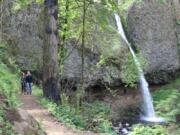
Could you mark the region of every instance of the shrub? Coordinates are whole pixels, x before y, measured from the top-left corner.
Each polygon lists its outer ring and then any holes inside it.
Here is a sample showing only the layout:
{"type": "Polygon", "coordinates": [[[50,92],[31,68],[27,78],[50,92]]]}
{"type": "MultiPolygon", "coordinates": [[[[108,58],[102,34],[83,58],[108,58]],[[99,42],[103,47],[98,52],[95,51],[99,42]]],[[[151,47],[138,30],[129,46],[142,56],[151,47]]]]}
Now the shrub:
{"type": "Polygon", "coordinates": [[[19,87],[20,85],[19,72],[16,65],[15,64],[9,57],[7,60],[7,52],[6,48],[4,44],[0,44],[0,63],[1,61],[0,68],[0,77],[1,75],[0,84],[0,93],[1,93],[6,96],[8,104],[10,107],[14,107],[18,105],[20,103],[17,95],[18,95],[20,87],[19,87]]]}
{"type": "MultiPolygon", "coordinates": [[[[1,76],[0,83],[0,95],[2,95],[6,97],[2,99],[8,104],[2,104],[4,103],[0,102],[0,135],[13,135],[17,134],[15,132],[14,134],[13,127],[10,122],[6,119],[5,110],[5,108],[9,107],[10,108],[14,108],[18,106],[20,102],[19,97],[18,99],[19,88],[20,82],[18,73],[19,73],[18,69],[16,65],[12,59],[8,57],[7,49],[5,44],[0,43],[0,78],[1,76]]],[[[2,98],[1,96],[0,98],[2,98]]]]}
{"type": "Polygon", "coordinates": [[[133,129],[133,131],[128,135],[168,135],[168,132],[165,127],[164,127],[160,125],[147,126],[140,124],[138,124],[134,126],[133,129]]]}
{"type": "MultiPolygon", "coordinates": [[[[135,86],[137,81],[138,81],[139,77],[138,69],[134,59],[131,53],[129,53],[127,59],[124,60],[121,71],[121,77],[122,81],[127,85],[125,86],[133,87],[135,86]]],[[[142,69],[144,69],[148,66],[148,62],[147,61],[141,54],[136,54],[137,57],[139,62],[142,69]]]]}
{"type": "Polygon", "coordinates": [[[180,102],[178,102],[180,98],[180,94],[178,90],[173,88],[169,88],[167,89],[162,89],[158,91],[155,92],[153,96],[154,100],[155,107],[157,114],[158,115],[162,116],[164,118],[169,121],[174,121],[174,122],[176,121],[175,118],[176,115],[179,114],[180,110],[180,102]]]}
{"type": "Polygon", "coordinates": [[[84,103],[83,105],[83,109],[82,113],[85,118],[87,119],[86,128],[86,129],[96,132],[106,133],[110,133],[114,132],[112,130],[111,113],[110,107],[109,107],[103,103],[98,101],[96,101],[92,103],[84,103]]]}

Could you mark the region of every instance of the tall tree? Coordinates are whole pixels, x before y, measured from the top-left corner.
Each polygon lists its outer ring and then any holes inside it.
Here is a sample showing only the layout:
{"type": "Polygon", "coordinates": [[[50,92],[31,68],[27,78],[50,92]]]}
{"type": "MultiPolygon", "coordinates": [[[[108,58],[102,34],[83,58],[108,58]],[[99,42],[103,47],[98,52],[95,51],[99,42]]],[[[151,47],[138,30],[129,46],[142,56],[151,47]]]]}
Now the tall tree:
{"type": "Polygon", "coordinates": [[[85,39],[85,27],[86,19],[85,21],[86,17],[86,0],[83,0],[83,19],[82,17],[83,21],[83,25],[82,23],[83,27],[82,34],[82,44],[81,49],[82,53],[81,51],[82,55],[81,54],[82,61],[82,65],[81,74],[81,78],[82,88],[84,84],[84,53],[85,39]]]}
{"type": "Polygon", "coordinates": [[[2,42],[3,34],[3,0],[0,0],[0,31],[1,29],[0,34],[0,42],[2,42]]]}
{"type": "Polygon", "coordinates": [[[58,30],[57,26],[58,12],[58,0],[45,0],[44,3],[45,8],[44,11],[44,23],[45,28],[44,37],[43,58],[43,92],[44,96],[55,101],[56,102],[60,101],[60,94],[58,76],[59,67],[58,60],[58,42],[59,44],[58,37],[58,30]]]}

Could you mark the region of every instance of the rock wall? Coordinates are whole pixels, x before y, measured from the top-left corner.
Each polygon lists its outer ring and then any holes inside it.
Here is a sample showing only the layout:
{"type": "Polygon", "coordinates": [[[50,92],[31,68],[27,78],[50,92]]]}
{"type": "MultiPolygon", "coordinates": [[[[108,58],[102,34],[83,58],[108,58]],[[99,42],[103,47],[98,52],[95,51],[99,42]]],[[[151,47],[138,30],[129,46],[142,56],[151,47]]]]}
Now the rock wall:
{"type": "MultiPolygon", "coordinates": [[[[100,60],[101,53],[98,53],[98,51],[89,50],[88,48],[85,48],[84,59],[84,86],[86,90],[95,89],[97,89],[94,87],[98,87],[98,88],[97,92],[103,89],[104,90],[105,89],[105,85],[109,86],[113,86],[113,87],[122,85],[122,81],[120,79],[120,71],[117,66],[110,65],[106,65],[98,66],[98,64],[100,60]]],[[[70,42],[66,45],[67,53],[68,54],[69,54],[65,59],[64,64],[64,68],[63,72],[61,76],[61,84],[62,90],[70,90],[70,91],[78,89],[81,85],[81,79],[82,65],[81,50],[82,49],[77,46],[76,47],[74,42],[70,42]]],[[[123,49],[119,49],[120,54],[124,56],[119,56],[119,59],[124,59],[122,58],[126,56],[127,49],[126,47],[123,49]]],[[[121,61],[117,59],[119,62],[121,61]]],[[[100,48],[95,48],[98,49],[100,48]]]]}
{"type": "Polygon", "coordinates": [[[13,0],[5,0],[3,4],[5,4],[3,6],[5,9],[3,13],[3,17],[2,26],[4,27],[0,28],[3,32],[3,39],[8,43],[10,50],[11,53],[15,58],[17,62],[23,70],[38,70],[41,68],[42,64],[42,43],[43,45],[42,36],[42,27],[43,25],[40,19],[41,18],[40,14],[42,10],[41,6],[35,3],[33,3],[24,9],[20,10],[15,13],[12,9],[13,4],[13,0]]]}
{"type": "MultiPolygon", "coordinates": [[[[3,25],[2,29],[3,33],[3,39],[8,43],[11,54],[14,56],[17,62],[23,70],[30,70],[37,74],[41,70],[42,66],[42,50],[43,42],[42,38],[43,24],[41,17],[42,7],[35,3],[30,4],[29,6],[15,13],[12,10],[13,0],[7,0],[3,3],[6,8],[3,17],[3,25]]],[[[120,38],[116,31],[112,32],[106,31],[101,32],[99,27],[97,31],[95,28],[95,33],[91,33],[91,35],[96,41],[92,41],[87,43],[85,49],[85,65],[84,70],[86,87],[93,86],[97,84],[102,85],[104,83],[109,83],[114,85],[115,81],[119,81],[120,77],[120,71],[116,67],[110,66],[97,67],[97,63],[99,62],[101,54],[103,54],[99,52],[103,50],[106,55],[110,55],[112,56],[116,54],[112,51],[115,51],[119,58],[123,59],[126,55],[124,54],[128,51],[126,46],[120,48],[120,38]],[[101,38],[105,38],[103,40],[106,44],[102,44],[101,38]],[[109,47],[110,43],[113,47],[109,47]],[[92,48],[88,46],[94,46],[92,48]],[[113,44],[116,43],[116,45],[113,44]]],[[[68,42],[66,46],[67,53],[69,53],[68,57],[64,60],[64,70],[61,76],[62,87],[71,87],[68,89],[75,89],[79,86],[81,75],[81,52],[80,45],[75,46],[75,42],[68,42]]],[[[115,23],[113,19],[114,18],[113,13],[110,20],[111,25],[115,28],[115,23]]],[[[97,12],[100,7],[97,5],[97,12]]]]}
{"type": "MultiPolygon", "coordinates": [[[[148,61],[149,65],[146,71],[148,74],[149,80],[159,83],[168,81],[170,76],[176,74],[175,71],[179,69],[179,57],[178,48],[180,48],[180,11],[179,0],[168,0],[164,3],[160,3],[159,0],[145,0],[141,3],[135,4],[129,8],[127,22],[128,22],[127,31],[131,42],[148,61]]],[[[41,17],[42,7],[35,3],[33,3],[24,9],[14,14],[11,9],[13,0],[5,0],[4,5],[5,9],[3,13],[3,22],[2,20],[3,27],[0,28],[3,32],[3,38],[10,46],[11,53],[15,58],[20,66],[24,70],[33,70],[40,71],[42,66],[42,47],[43,43],[42,38],[43,32],[43,23],[41,17]]],[[[114,76],[115,80],[120,79],[120,70],[113,66],[105,66],[98,69],[96,66],[100,59],[101,53],[96,53],[104,50],[105,54],[112,56],[117,54],[122,55],[115,61],[120,61],[126,58],[127,51],[127,47],[119,42],[119,36],[115,32],[111,33],[104,31],[100,34],[96,31],[90,35],[94,39],[103,39],[99,41],[88,42],[88,45],[98,46],[102,48],[98,52],[96,46],[93,51],[92,49],[86,48],[85,65],[85,74],[88,79],[86,80],[90,85],[101,80],[105,82],[112,81],[111,79],[108,80],[109,76],[114,76]],[[102,41],[107,42],[105,46],[102,41]],[[120,49],[116,47],[121,45],[120,49]],[[112,41],[114,37],[116,41],[112,41]]],[[[73,49],[73,43],[68,43],[66,50],[71,53],[64,63],[64,74],[62,75],[63,81],[70,80],[79,80],[81,72],[81,51],[77,48],[73,49]]],[[[113,28],[116,29],[114,19],[112,15],[109,20],[113,28]]],[[[115,64],[122,66],[121,61],[115,64]]]]}
{"type": "Polygon", "coordinates": [[[159,82],[162,82],[167,79],[169,80],[168,76],[167,75],[165,80],[164,76],[165,74],[160,73],[161,71],[164,73],[171,73],[179,69],[179,65],[178,42],[178,35],[179,31],[177,27],[177,18],[179,13],[179,1],[177,0],[171,1],[173,0],[167,0],[163,2],[163,3],[158,0],[145,0],[141,3],[136,3],[129,9],[128,16],[128,32],[130,36],[130,39],[132,43],[148,61],[149,65],[147,68],[146,72],[149,73],[151,79],[154,79],[155,81],[162,80],[159,82]],[[153,77],[152,78],[152,73],[155,73],[153,77]]]}
{"type": "MultiPolygon", "coordinates": [[[[175,15],[176,31],[176,35],[178,40],[178,46],[180,52],[180,50],[180,1],[178,0],[173,0],[172,3],[174,5],[172,5],[174,8],[173,7],[175,15]]],[[[179,55],[180,53],[179,51],[179,55]]]]}

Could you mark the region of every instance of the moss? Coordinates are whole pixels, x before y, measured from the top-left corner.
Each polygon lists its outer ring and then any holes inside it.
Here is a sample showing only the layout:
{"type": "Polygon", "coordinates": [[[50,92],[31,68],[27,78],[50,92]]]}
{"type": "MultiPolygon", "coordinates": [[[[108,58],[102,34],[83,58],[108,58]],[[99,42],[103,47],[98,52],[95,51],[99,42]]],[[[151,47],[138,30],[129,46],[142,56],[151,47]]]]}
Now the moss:
{"type": "Polygon", "coordinates": [[[180,109],[180,103],[178,99],[180,98],[180,94],[179,89],[180,78],[177,78],[177,79],[169,83],[169,84],[162,87],[158,90],[153,93],[153,97],[155,106],[156,112],[158,116],[162,116],[165,119],[170,122],[176,122],[176,117],[179,113],[180,109]]]}
{"type": "Polygon", "coordinates": [[[166,4],[167,2],[167,0],[157,0],[159,4],[166,4]]]}
{"type": "Polygon", "coordinates": [[[122,0],[120,5],[119,6],[119,10],[122,20],[123,26],[124,24],[125,29],[127,29],[127,23],[128,25],[127,21],[128,11],[131,6],[136,3],[136,4],[141,5],[143,2],[143,0],[122,0]]]}
{"type": "Polygon", "coordinates": [[[175,24],[180,25],[180,19],[175,22],[177,23],[175,24]]]}

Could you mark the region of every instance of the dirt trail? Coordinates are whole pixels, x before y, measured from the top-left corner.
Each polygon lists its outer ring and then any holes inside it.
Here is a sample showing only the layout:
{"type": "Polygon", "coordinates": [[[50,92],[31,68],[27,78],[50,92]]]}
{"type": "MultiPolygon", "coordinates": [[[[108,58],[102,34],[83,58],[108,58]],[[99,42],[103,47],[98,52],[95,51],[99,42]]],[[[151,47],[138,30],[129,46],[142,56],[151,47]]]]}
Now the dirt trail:
{"type": "Polygon", "coordinates": [[[24,95],[21,98],[23,104],[21,108],[25,110],[37,120],[41,125],[43,129],[47,134],[48,135],[99,135],[94,133],[88,132],[77,132],[67,128],[62,124],[56,120],[57,119],[50,114],[47,110],[40,106],[37,102],[37,97],[34,96],[24,95]]]}

